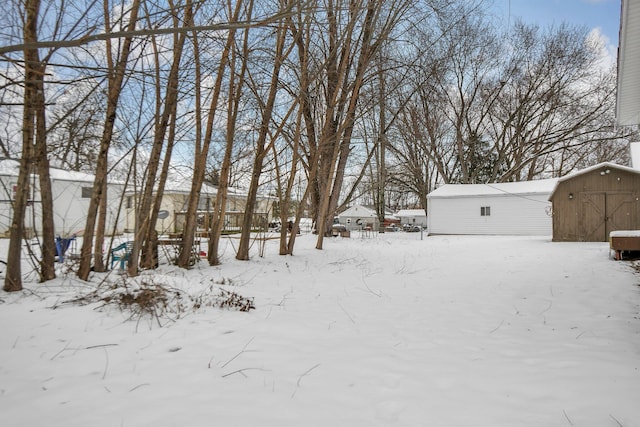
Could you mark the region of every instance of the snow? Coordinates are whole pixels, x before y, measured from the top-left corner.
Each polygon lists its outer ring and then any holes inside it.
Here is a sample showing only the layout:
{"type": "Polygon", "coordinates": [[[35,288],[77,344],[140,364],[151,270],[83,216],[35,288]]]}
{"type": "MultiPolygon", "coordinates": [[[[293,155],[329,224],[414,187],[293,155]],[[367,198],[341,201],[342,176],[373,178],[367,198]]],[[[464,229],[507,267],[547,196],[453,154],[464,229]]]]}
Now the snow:
{"type": "Polygon", "coordinates": [[[557,182],[556,178],[517,182],[482,184],[446,184],[429,193],[428,198],[462,197],[477,196],[536,194],[551,194],[557,182]]]}
{"type": "MultiPolygon", "coordinates": [[[[50,178],[54,180],[87,183],[93,183],[95,179],[95,176],[87,173],[61,169],[53,167],[49,167],[50,178]]],[[[17,178],[19,173],[20,162],[13,159],[8,159],[0,159],[0,176],[15,177],[17,178]]],[[[109,179],[109,183],[117,184],[120,182],[109,179]]]]}
{"type": "Polygon", "coordinates": [[[636,174],[640,174],[640,169],[637,169],[609,162],[604,162],[573,172],[572,172],[558,179],[558,182],[561,182],[572,179],[577,176],[589,173],[600,169],[604,169],[603,173],[611,173],[606,169],[614,169],[628,172],[636,174]]]}
{"type": "Polygon", "coordinates": [[[322,251],[313,249],[316,236],[300,235],[294,256],[277,256],[277,240],[267,241],[262,258],[255,244],[250,262],[235,261],[230,245],[224,250],[222,266],[208,267],[203,261],[187,272],[166,264],[142,278],[197,293],[212,285],[254,298],[255,310],[244,312],[208,307],[172,320],[164,319],[162,328],[151,318],[129,319],[129,314],[99,303],[82,306],[65,302],[94,289],[103,280],[122,281],[117,272],[94,275],[88,284],[66,275],[46,284],[27,283],[25,292],[0,294],[0,410],[3,426],[142,426],[220,425],[230,426],[640,426],[640,297],[636,273],[631,262],[611,260],[608,243],[553,243],[549,237],[435,236],[423,239],[417,233],[387,233],[371,238],[328,238],[322,251]]]}
{"type": "Polygon", "coordinates": [[[395,215],[397,217],[423,216],[422,217],[426,216],[425,210],[423,209],[403,209],[398,211],[395,215]]]}
{"type": "Polygon", "coordinates": [[[618,230],[610,232],[610,237],[640,237],[640,230],[618,230]]]}

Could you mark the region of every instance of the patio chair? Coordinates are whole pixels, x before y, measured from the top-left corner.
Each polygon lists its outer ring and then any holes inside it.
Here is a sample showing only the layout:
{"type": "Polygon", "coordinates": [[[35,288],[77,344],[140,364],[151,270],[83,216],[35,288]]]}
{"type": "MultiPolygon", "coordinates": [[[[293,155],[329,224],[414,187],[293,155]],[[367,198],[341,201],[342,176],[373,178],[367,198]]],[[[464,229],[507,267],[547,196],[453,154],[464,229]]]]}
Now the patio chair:
{"type": "Polygon", "coordinates": [[[120,263],[120,269],[125,270],[125,264],[129,259],[131,255],[133,245],[133,241],[128,241],[121,244],[111,250],[111,269],[113,269],[115,263],[119,261],[120,263]]]}

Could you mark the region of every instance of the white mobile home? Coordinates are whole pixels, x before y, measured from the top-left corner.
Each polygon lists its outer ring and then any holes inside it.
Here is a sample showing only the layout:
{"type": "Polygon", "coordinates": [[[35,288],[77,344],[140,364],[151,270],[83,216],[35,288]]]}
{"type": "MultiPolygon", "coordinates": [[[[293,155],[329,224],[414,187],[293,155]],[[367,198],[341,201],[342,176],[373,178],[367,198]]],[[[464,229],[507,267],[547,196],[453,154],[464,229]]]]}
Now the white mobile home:
{"type": "Polygon", "coordinates": [[[548,179],[534,181],[486,184],[446,184],[427,195],[428,207],[428,234],[500,235],[552,235],[551,204],[548,199],[557,181],[556,179],[548,179]]]}
{"type": "MultiPolygon", "coordinates": [[[[50,173],[53,202],[54,233],[63,237],[83,234],[94,180],[93,175],[50,168],[50,173]]],[[[17,185],[19,161],[11,159],[0,160],[0,237],[8,235],[13,216],[13,202],[17,185]]],[[[39,179],[37,175],[32,174],[30,178],[31,193],[25,217],[25,227],[31,232],[41,235],[42,210],[39,179]]],[[[123,229],[124,219],[118,214],[121,200],[123,186],[119,184],[109,183],[108,188],[107,224],[106,233],[121,233],[123,229]]]]}

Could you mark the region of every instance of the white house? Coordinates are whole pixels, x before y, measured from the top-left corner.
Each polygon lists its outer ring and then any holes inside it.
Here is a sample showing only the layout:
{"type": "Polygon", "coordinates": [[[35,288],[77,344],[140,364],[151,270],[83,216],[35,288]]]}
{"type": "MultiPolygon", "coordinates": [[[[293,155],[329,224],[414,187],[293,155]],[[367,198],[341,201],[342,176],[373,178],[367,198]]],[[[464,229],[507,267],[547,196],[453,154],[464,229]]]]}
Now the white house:
{"type": "Polygon", "coordinates": [[[486,184],[446,184],[428,194],[428,234],[508,235],[552,235],[551,204],[548,199],[558,179],[547,179],[534,181],[486,184]]]}
{"type": "MultiPolygon", "coordinates": [[[[51,168],[50,173],[53,201],[54,232],[63,237],[82,234],[86,223],[86,216],[92,191],[94,175],[51,168]]],[[[0,237],[8,235],[13,216],[13,208],[12,204],[15,196],[19,171],[19,161],[11,159],[1,159],[0,164],[0,237]]],[[[42,211],[39,178],[33,173],[30,178],[31,193],[25,217],[25,226],[30,232],[41,233],[42,211]]],[[[119,233],[123,231],[124,220],[118,213],[121,201],[123,185],[115,183],[109,183],[107,192],[108,200],[106,233],[119,233]]]]}
{"type": "MultiPolygon", "coordinates": [[[[156,231],[161,234],[174,233],[180,233],[184,229],[185,219],[191,192],[192,180],[191,172],[175,168],[170,174],[164,189],[160,210],[163,214],[159,218],[156,224],[156,231]]],[[[229,230],[234,229],[239,231],[246,206],[247,194],[238,188],[228,187],[225,211],[225,229],[229,230]]],[[[217,195],[217,187],[203,183],[201,189],[198,205],[197,220],[197,232],[204,233],[210,228],[211,217],[217,195]]],[[[273,210],[273,198],[263,194],[258,194],[254,211],[253,222],[254,227],[266,227],[273,210]]],[[[126,194],[126,200],[124,213],[125,219],[125,231],[131,231],[135,230],[136,201],[138,194],[130,189],[126,194]]]]}
{"type": "Polygon", "coordinates": [[[346,226],[347,230],[357,230],[369,226],[374,230],[378,230],[379,226],[379,222],[375,209],[360,205],[355,205],[338,214],[339,223],[346,226]]]}
{"type": "Polygon", "coordinates": [[[427,227],[427,217],[426,213],[424,209],[405,209],[397,212],[394,216],[399,218],[401,224],[405,224],[416,225],[423,227],[427,227]]]}

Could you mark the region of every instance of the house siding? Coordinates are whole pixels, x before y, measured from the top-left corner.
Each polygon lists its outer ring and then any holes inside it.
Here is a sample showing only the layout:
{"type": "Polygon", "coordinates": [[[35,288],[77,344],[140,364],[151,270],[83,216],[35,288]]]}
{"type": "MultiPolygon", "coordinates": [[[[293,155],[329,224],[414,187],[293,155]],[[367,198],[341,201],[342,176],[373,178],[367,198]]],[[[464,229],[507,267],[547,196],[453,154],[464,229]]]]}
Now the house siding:
{"type": "Polygon", "coordinates": [[[346,228],[351,231],[358,230],[369,224],[377,231],[379,226],[375,211],[366,207],[358,205],[354,205],[338,215],[339,224],[345,225],[346,228]]]}
{"type": "MultiPolygon", "coordinates": [[[[85,227],[90,198],[83,197],[83,188],[93,188],[93,182],[51,178],[51,188],[53,203],[53,212],[49,213],[53,217],[54,225],[54,233],[64,237],[72,235],[82,235],[85,227]]],[[[9,236],[13,213],[12,203],[13,195],[13,187],[17,182],[17,176],[3,174],[0,178],[0,236],[9,236]]],[[[36,176],[32,176],[30,182],[32,187],[31,191],[32,203],[28,203],[25,219],[25,225],[28,233],[33,232],[41,236],[42,220],[43,216],[39,180],[36,176]]],[[[118,214],[123,185],[110,183],[107,188],[107,216],[106,233],[121,233],[124,228],[124,220],[118,214]]]]}

